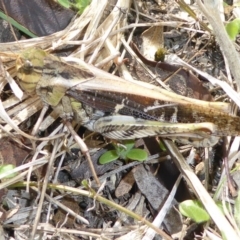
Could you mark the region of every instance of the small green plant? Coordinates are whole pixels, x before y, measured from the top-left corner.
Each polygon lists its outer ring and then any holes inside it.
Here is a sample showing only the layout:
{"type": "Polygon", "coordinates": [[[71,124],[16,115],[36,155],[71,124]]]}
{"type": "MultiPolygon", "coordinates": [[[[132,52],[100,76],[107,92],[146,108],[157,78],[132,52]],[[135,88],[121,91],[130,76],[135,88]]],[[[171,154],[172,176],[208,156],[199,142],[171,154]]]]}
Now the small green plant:
{"type": "Polygon", "coordinates": [[[163,142],[162,141],[161,139],[159,142],[159,146],[161,150],[161,151],[166,152],[167,150],[163,142]]]}
{"type": "Polygon", "coordinates": [[[210,217],[206,210],[204,208],[200,201],[196,200],[186,200],[179,204],[179,209],[181,214],[193,220],[194,222],[199,223],[205,222],[210,220],[210,217]]]}
{"type": "Polygon", "coordinates": [[[9,174],[5,177],[3,178],[6,179],[7,179],[15,177],[17,174],[18,173],[13,173],[12,171],[15,167],[14,165],[10,164],[6,164],[4,165],[0,165],[0,175],[3,174],[5,174],[9,172],[9,174]]]}
{"type": "Polygon", "coordinates": [[[100,164],[104,164],[117,160],[118,158],[122,159],[126,161],[131,160],[140,161],[144,161],[146,160],[148,156],[146,151],[141,149],[135,148],[133,148],[135,144],[135,141],[133,140],[127,140],[122,144],[113,144],[113,145],[115,149],[107,151],[100,157],[99,162],[100,164]]]}
{"type": "MultiPolygon", "coordinates": [[[[182,215],[189,218],[195,222],[197,223],[201,223],[206,222],[210,220],[210,217],[206,210],[204,208],[202,204],[199,200],[186,200],[179,204],[179,210],[182,215]]],[[[227,211],[230,213],[234,212],[234,217],[237,223],[239,223],[239,216],[240,210],[239,205],[240,197],[238,197],[235,202],[234,209],[234,211],[232,211],[231,207],[229,204],[225,204],[227,211]]],[[[217,206],[221,211],[224,215],[223,205],[222,202],[218,201],[214,203],[217,205],[217,206]]]]}
{"type": "Polygon", "coordinates": [[[227,24],[226,24],[225,28],[228,34],[230,39],[234,41],[235,41],[237,36],[240,32],[240,19],[238,18],[236,19],[235,19],[227,24]]]}
{"type": "Polygon", "coordinates": [[[76,9],[77,9],[79,14],[82,14],[84,10],[91,2],[91,0],[75,0],[73,4],[71,1],[67,0],[58,0],[58,3],[62,6],[66,8],[68,8],[72,7],[76,9]]]}

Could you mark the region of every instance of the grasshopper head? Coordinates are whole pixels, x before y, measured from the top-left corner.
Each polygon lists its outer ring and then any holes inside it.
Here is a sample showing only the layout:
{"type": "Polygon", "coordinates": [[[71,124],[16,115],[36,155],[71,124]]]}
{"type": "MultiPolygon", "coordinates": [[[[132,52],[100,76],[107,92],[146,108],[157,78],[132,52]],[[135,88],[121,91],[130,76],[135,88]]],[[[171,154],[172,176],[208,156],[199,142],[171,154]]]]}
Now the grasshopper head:
{"type": "Polygon", "coordinates": [[[44,59],[47,55],[48,54],[44,51],[40,49],[32,48],[33,49],[28,49],[23,51],[19,56],[16,61],[16,65],[17,75],[19,82],[20,85],[23,90],[29,93],[31,93],[35,92],[35,91],[37,84],[41,77],[44,64],[44,59]]]}

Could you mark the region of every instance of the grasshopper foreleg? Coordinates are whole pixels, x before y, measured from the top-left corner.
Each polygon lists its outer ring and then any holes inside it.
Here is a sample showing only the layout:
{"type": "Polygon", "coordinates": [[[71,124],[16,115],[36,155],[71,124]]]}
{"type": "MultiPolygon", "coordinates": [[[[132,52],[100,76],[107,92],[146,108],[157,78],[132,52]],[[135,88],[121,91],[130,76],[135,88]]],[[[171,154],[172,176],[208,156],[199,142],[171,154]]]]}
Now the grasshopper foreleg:
{"type": "MultiPolygon", "coordinates": [[[[71,121],[73,118],[78,121],[82,123],[89,121],[89,117],[87,115],[86,111],[82,108],[82,104],[79,102],[77,102],[70,98],[66,96],[62,96],[60,100],[56,106],[52,106],[55,112],[59,116],[63,119],[65,124],[79,146],[81,151],[85,156],[88,162],[96,183],[100,186],[100,183],[93,165],[89,151],[84,141],[78,135],[75,131],[72,126],[71,121]]],[[[41,94],[41,93],[40,89],[38,92],[40,97],[45,102],[45,106],[48,105],[45,100],[46,98],[46,93],[45,95],[41,94]]]]}

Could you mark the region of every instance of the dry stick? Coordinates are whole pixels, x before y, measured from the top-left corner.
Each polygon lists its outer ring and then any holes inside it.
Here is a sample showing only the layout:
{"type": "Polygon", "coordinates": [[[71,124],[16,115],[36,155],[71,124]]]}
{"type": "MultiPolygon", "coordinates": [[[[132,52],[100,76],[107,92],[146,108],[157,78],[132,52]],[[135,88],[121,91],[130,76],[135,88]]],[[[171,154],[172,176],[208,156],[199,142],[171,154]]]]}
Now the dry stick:
{"type": "Polygon", "coordinates": [[[43,119],[49,107],[49,105],[45,105],[44,103],[44,105],[41,112],[40,116],[38,118],[37,122],[34,127],[32,131],[31,135],[35,136],[37,132],[39,129],[40,124],[43,122],[43,119]]]}
{"type": "MultiPolygon", "coordinates": [[[[79,215],[79,214],[76,213],[71,209],[58,201],[54,198],[53,198],[49,195],[45,193],[45,197],[49,202],[53,203],[63,210],[67,213],[68,213],[75,218],[79,220],[83,223],[85,224],[89,224],[88,220],[87,220],[79,215]]],[[[38,189],[36,187],[32,186],[31,188],[35,191],[38,192],[38,189]]]]}
{"type": "MultiPolygon", "coordinates": [[[[43,118],[48,109],[49,106],[45,105],[44,106],[37,121],[37,122],[34,127],[31,134],[33,136],[35,136],[39,128],[39,127],[43,120],[43,118]]],[[[37,149],[36,145],[36,141],[32,140],[31,140],[33,152],[36,153],[37,149]]],[[[32,168],[33,170],[32,166],[29,169],[28,180],[29,182],[31,174],[32,172],[32,168]]],[[[38,155],[34,154],[35,159],[36,161],[37,156],[38,155]]],[[[29,192],[29,187],[27,187],[27,192],[29,192]]]]}
{"type": "Polygon", "coordinates": [[[231,240],[239,240],[240,238],[234,230],[223,214],[217,206],[206,190],[203,186],[200,181],[186,162],[182,155],[180,153],[178,149],[174,144],[172,141],[163,139],[164,143],[172,156],[174,161],[175,161],[179,168],[179,169],[185,178],[188,183],[195,192],[195,193],[201,201],[207,211],[221,232],[224,237],[224,239],[231,240]]]}
{"type": "Polygon", "coordinates": [[[73,128],[71,123],[68,121],[66,121],[65,124],[75,140],[79,146],[82,153],[85,155],[92,173],[95,181],[96,181],[97,185],[100,186],[100,182],[98,178],[92,161],[90,156],[89,151],[85,143],[77,134],[73,128]]]}
{"type": "Polygon", "coordinates": [[[207,18],[213,29],[213,31],[220,46],[223,53],[227,60],[229,64],[229,67],[238,87],[239,91],[240,89],[240,61],[239,56],[235,49],[233,42],[230,39],[227,33],[220,17],[219,13],[217,9],[217,5],[218,1],[210,0],[204,0],[204,4],[200,1],[202,0],[197,0],[197,3],[200,9],[205,16],[207,18]]]}
{"type": "Polygon", "coordinates": [[[204,160],[205,172],[205,178],[204,185],[206,190],[208,190],[209,182],[210,166],[209,166],[211,162],[209,156],[209,148],[205,148],[204,154],[205,156],[204,160]]]}
{"type": "Polygon", "coordinates": [[[47,170],[42,187],[41,197],[40,198],[36,215],[31,234],[31,238],[29,239],[33,240],[35,235],[36,231],[39,221],[42,209],[43,202],[44,200],[47,187],[47,186],[52,169],[58,146],[58,138],[55,142],[51,157],[49,161],[48,167],[47,170]]]}

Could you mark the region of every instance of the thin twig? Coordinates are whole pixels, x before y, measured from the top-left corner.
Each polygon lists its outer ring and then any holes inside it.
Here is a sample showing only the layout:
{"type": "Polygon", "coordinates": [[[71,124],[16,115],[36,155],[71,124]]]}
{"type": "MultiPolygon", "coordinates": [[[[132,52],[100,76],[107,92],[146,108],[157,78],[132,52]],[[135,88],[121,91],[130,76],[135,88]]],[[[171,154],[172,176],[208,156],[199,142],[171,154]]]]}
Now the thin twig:
{"type": "Polygon", "coordinates": [[[73,128],[70,122],[68,121],[65,122],[65,123],[68,129],[74,138],[75,140],[78,144],[82,153],[85,155],[92,173],[95,181],[96,181],[97,185],[100,186],[100,182],[98,178],[92,161],[90,156],[89,151],[85,143],[77,134],[73,128]]]}

